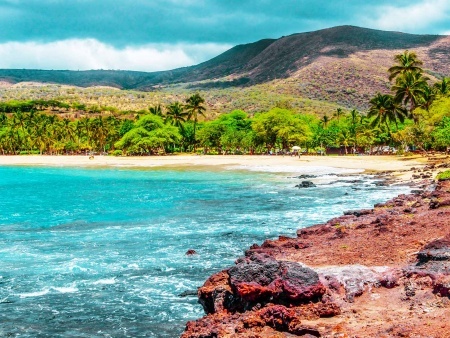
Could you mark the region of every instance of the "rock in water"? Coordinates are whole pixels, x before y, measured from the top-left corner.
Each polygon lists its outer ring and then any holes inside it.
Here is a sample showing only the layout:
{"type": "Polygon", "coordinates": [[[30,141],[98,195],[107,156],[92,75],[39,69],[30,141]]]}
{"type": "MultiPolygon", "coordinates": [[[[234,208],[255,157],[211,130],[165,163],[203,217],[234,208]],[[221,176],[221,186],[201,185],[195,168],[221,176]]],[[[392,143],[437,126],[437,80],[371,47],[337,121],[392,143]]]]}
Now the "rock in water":
{"type": "Polygon", "coordinates": [[[316,187],[316,186],[313,182],[309,181],[302,181],[301,183],[295,186],[295,187],[302,188],[307,188],[316,187]]]}

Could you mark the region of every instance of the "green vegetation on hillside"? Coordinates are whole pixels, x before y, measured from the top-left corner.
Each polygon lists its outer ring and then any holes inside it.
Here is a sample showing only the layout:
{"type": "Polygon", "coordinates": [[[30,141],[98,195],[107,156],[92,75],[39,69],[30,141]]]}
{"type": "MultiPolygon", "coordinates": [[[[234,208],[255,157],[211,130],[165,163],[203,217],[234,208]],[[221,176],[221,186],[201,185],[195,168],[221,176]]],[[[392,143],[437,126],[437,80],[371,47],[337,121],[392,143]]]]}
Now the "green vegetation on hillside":
{"type": "Polygon", "coordinates": [[[281,103],[289,102],[289,107],[284,107],[299,113],[308,112],[331,115],[338,108],[368,110],[371,96],[378,91],[383,93],[393,85],[385,75],[399,49],[416,48],[420,57],[427,65],[425,73],[434,82],[450,73],[450,40],[444,36],[403,34],[349,26],[342,26],[317,31],[287,36],[275,40],[269,39],[236,46],[212,59],[198,65],[171,70],[151,73],[130,71],[96,70],[85,71],[10,69],[0,69],[0,99],[5,100],[56,99],[71,104],[76,102],[98,109],[113,106],[120,111],[138,111],[157,104],[168,105],[174,101],[182,101],[193,92],[199,92],[206,102],[206,117],[214,118],[221,114],[240,108],[250,114],[267,111],[281,103]]]}
{"type": "Polygon", "coordinates": [[[436,179],[440,181],[449,180],[450,180],[450,170],[446,170],[448,171],[440,172],[436,177],[436,179]]]}
{"type": "MultiPolygon", "coordinates": [[[[406,51],[395,58],[395,65],[388,70],[392,82],[391,94],[379,93],[369,100],[369,113],[364,114],[355,109],[347,110],[337,106],[321,114],[314,113],[314,109],[298,108],[290,99],[266,102],[272,107],[249,114],[244,110],[231,109],[225,114],[214,113],[211,109],[211,102],[200,93],[186,95],[166,96],[163,103],[154,103],[137,110],[121,110],[113,105],[115,99],[143,102],[154,93],[125,92],[106,88],[97,88],[97,93],[90,92],[96,105],[82,103],[78,94],[73,88],[65,88],[65,95],[74,94],[70,101],[64,96],[49,98],[35,97],[31,100],[19,100],[0,102],[0,151],[4,154],[39,153],[54,154],[92,152],[111,153],[117,155],[139,155],[184,152],[195,152],[197,148],[205,154],[228,154],[289,152],[293,146],[300,146],[303,151],[317,153],[334,151],[343,154],[359,153],[390,152],[395,148],[400,152],[411,150],[446,150],[450,145],[450,80],[446,77],[431,85],[422,68],[422,63],[413,52],[406,51]],[[109,94],[109,100],[98,102],[109,94]]],[[[249,95],[256,106],[261,101],[259,93],[242,91],[243,96],[249,95]]]]}

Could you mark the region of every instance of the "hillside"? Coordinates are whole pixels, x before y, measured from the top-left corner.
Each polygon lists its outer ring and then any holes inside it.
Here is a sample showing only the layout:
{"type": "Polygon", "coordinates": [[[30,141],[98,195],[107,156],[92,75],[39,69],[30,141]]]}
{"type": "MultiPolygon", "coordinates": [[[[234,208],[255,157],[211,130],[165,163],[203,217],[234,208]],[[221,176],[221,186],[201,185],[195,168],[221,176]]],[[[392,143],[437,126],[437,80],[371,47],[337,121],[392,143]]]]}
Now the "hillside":
{"type": "Polygon", "coordinates": [[[393,56],[407,49],[414,50],[423,61],[426,69],[433,80],[450,74],[450,36],[416,35],[394,32],[388,32],[349,26],[341,26],[318,31],[291,35],[274,40],[268,39],[248,44],[236,46],[216,57],[199,65],[152,73],[129,71],[95,70],[88,71],[0,70],[0,80],[14,83],[31,81],[36,82],[63,84],[83,87],[96,86],[108,86],[130,90],[178,92],[188,90],[224,90],[235,87],[249,88],[257,85],[257,92],[270,91],[270,96],[285,97],[297,97],[317,101],[325,101],[345,107],[363,109],[367,107],[368,99],[378,91],[386,91],[390,86],[386,74],[388,68],[393,62],[393,56]]]}

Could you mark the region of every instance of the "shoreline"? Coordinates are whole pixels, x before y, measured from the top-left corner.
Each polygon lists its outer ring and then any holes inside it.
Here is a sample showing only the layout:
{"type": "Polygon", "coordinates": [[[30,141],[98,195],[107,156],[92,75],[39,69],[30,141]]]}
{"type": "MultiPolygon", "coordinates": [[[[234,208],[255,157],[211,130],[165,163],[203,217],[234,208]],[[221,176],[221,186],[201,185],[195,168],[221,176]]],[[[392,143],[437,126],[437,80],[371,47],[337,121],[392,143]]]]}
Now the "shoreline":
{"type": "Polygon", "coordinates": [[[427,158],[420,156],[402,157],[392,156],[303,156],[299,158],[294,156],[268,155],[186,155],[135,157],[96,156],[92,159],[84,155],[5,155],[0,157],[0,166],[50,166],[54,167],[127,168],[147,168],[151,169],[162,168],[183,168],[218,167],[226,169],[234,169],[254,171],[289,172],[294,173],[304,168],[327,167],[343,169],[356,170],[369,174],[377,174],[382,173],[389,174],[394,180],[406,183],[411,182],[413,171],[425,167],[427,163],[427,158]]]}
{"type": "MultiPolygon", "coordinates": [[[[441,193],[425,189],[420,193],[399,196],[370,210],[355,210],[321,224],[298,230],[296,238],[280,236],[277,240],[267,240],[260,245],[252,244],[245,257],[237,259],[240,265],[234,271],[239,277],[232,279],[228,269],[211,276],[199,290],[199,298],[207,313],[205,317],[188,322],[182,338],[198,338],[208,336],[228,337],[229,329],[243,337],[282,337],[309,333],[313,336],[331,337],[337,334],[360,334],[364,336],[380,336],[386,332],[397,332],[406,336],[427,329],[437,338],[449,328],[439,325],[446,317],[450,302],[443,303],[439,300],[449,294],[447,275],[430,273],[424,281],[417,269],[415,255],[422,248],[448,233],[450,212],[445,211],[450,204],[450,185],[444,185],[441,193]],[[245,264],[257,264],[255,271],[286,262],[291,275],[303,273],[303,263],[310,274],[318,276],[309,291],[295,285],[296,281],[287,282],[286,287],[289,291],[287,296],[267,285],[258,286],[245,280],[245,264]],[[306,303],[298,302],[304,290],[316,294],[306,303]],[[273,294],[270,303],[264,298],[266,293],[273,294]],[[264,295],[254,303],[253,294],[264,295]],[[390,309],[380,317],[379,308],[390,309]],[[436,287],[442,294],[436,302],[436,287]],[[250,301],[245,300],[245,292],[250,292],[250,301]],[[423,325],[420,315],[425,317],[427,325],[423,325]],[[413,322],[413,330],[406,325],[413,322]],[[430,213],[432,203],[437,204],[430,213]],[[293,297],[288,303],[285,297],[293,297]],[[354,283],[359,288],[353,290],[354,283]]],[[[304,156],[300,158],[285,156],[204,156],[190,155],[155,157],[120,157],[96,156],[92,161],[86,156],[61,156],[20,155],[16,156],[0,156],[0,166],[34,166],[98,168],[132,168],[136,169],[179,168],[202,169],[206,167],[229,170],[269,171],[286,170],[326,167],[357,170],[383,178],[388,184],[401,183],[431,187],[434,175],[442,169],[441,163],[450,164],[447,158],[380,156],[304,156]],[[426,174],[433,178],[416,177],[426,174]]],[[[284,266],[275,278],[274,287],[285,287],[284,266]]],[[[272,278],[271,271],[263,277],[272,278]]]]}
{"type": "MultiPolygon", "coordinates": [[[[429,178],[428,185],[434,189],[417,193],[398,196],[384,203],[377,204],[371,209],[351,210],[322,224],[317,224],[297,231],[297,237],[280,236],[274,240],[267,240],[260,245],[255,244],[245,251],[245,256],[237,258],[234,265],[210,276],[198,290],[198,299],[205,312],[204,317],[187,322],[182,338],[223,337],[289,337],[293,336],[318,337],[421,337],[424,333],[428,337],[439,338],[448,337],[450,330],[447,319],[450,309],[450,196],[450,181],[441,181],[436,184],[429,178]]],[[[446,161],[441,167],[450,167],[450,162],[446,161]]]]}

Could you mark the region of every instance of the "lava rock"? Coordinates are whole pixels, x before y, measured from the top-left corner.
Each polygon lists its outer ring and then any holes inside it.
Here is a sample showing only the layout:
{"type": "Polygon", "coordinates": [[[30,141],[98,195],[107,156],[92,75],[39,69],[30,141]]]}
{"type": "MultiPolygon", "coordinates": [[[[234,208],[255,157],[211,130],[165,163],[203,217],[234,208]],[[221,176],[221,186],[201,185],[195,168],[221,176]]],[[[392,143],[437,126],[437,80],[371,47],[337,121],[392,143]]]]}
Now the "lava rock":
{"type": "Polygon", "coordinates": [[[361,210],[352,210],[346,211],[345,210],[344,215],[354,215],[358,217],[363,216],[361,215],[366,215],[373,214],[373,209],[365,209],[361,210]]]}
{"type": "Polygon", "coordinates": [[[446,260],[446,261],[450,260],[450,233],[446,237],[430,242],[421,249],[418,254],[418,258],[421,263],[424,263],[430,261],[441,261],[446,260]]]}
{"type": "Polygon", "coordinates": [[[236,265],[228,270],[230,278],[230,283],[235,295],[241,300],[239,306],[242,309],[252,308],[256,303],[265,304],[269,302],[276,304],[295,304],[318,300],[325,292],[325,288],[319,280],[319,276],[315,271],[296,262],[278,261],[272,257],[267,255],[255,254],[250,257],[246,257],[239,260],[236,265]]]}
{"type": "Polygon", "coordinates": [[[295,186],[295,187],[302,188],[307,188],[316,187],[316,186],[313,182],[309,181],[302,181],[301,183],[295,186]]]}

